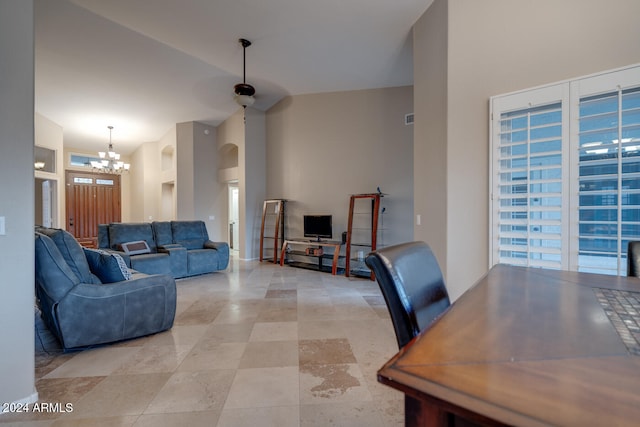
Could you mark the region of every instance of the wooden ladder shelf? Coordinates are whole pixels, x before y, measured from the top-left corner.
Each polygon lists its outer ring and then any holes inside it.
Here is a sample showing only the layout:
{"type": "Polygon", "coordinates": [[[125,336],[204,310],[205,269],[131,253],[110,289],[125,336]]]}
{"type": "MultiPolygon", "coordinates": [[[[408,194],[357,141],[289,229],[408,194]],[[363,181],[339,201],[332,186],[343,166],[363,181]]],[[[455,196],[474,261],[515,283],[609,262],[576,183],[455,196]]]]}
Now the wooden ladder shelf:
{"type": "Polygon", "coordinates": [[[366,194],[356,194],[351,196],[350,201],[347,236],[346,241],[346,249],[345,276],[355,275],[368,277],[372,280],[376,279],[373,272],[364,272],[363,259],[352,258],[352,247],[355,246],[367,251],[374,251],[377,247],[378,225],[379,219],[381,198],[385,194],[381,193],[370,193],[366,194]],[[361,200],[371,200],[370,212],[356,212],[356,203],[361,200]],[[365,225],[364,219],[356,220],[357,224],[354,227],[354,215],[370,215],[365,225]],[[352,263],[358,264],[360,268],[356,271],[351,268],[352,263]],[[355,239],[364,239],[365,233],[368,241],[352,241],[355,239]]]}
{"type": "Polygon", "coordinates": [[[279,263],[278,256],[285,239],[284,234],[285,204],[286,200],[282,199],[270,199],[263,202],[263,211],[261,224],[260,245],[260,261],[264,260],[279,263]],[[272,256],[265,255],[265,251],[273,250],[272,256]]]}

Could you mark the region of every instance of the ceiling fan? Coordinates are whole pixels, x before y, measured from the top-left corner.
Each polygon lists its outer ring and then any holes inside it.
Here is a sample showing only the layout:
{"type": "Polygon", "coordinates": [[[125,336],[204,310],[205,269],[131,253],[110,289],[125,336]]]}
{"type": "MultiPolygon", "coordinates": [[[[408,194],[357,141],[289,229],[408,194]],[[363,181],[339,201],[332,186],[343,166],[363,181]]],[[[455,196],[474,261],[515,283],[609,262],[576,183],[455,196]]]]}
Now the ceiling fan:
{"type": "Polygon", "coordinates": [[[252,105],[255,101],[254,95],[255,93],[255,88],[251,85],[246,82],[246,48],[251,46],[251,42],[247,39],[241,38],[239,41],[243,48],[243,83],[239,83],[234,86],[235,99],[238,104],[245,108],[252,105]]]}

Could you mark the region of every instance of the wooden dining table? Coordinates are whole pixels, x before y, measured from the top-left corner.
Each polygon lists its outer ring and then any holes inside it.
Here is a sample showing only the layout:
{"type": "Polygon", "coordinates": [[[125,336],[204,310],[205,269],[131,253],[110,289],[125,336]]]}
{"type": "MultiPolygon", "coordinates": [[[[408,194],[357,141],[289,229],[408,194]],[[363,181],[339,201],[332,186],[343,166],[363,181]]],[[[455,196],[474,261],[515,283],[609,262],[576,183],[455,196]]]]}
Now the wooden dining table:
{"type": "Polygon", "coordinates": [[[469,420],[479,425],[549,426],[640,426],[640,331],[637,324],[639,317],[633,305],[640,300],[640,279],[636,278],[512,266],[496,265],[458,300],[434,323],[408,344],[378,371],[378,381],[404,392],[406,397],[406,425],[435,426],[453,425],[453,420],[469,420]]]}

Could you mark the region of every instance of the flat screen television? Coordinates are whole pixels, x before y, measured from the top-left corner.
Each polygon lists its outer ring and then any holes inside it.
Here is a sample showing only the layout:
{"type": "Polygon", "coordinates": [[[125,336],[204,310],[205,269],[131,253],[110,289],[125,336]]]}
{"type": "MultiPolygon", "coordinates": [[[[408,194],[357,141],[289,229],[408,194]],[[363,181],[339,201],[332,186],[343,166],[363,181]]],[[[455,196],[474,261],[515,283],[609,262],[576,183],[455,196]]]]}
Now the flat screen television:
{"type": "Polygon", "coordinates": [[[319,240],[322,238],[326,238],[331,239],[333,235],[332,230],[332,215],[304,215],[304,237],[313,237],[319,240]]]}

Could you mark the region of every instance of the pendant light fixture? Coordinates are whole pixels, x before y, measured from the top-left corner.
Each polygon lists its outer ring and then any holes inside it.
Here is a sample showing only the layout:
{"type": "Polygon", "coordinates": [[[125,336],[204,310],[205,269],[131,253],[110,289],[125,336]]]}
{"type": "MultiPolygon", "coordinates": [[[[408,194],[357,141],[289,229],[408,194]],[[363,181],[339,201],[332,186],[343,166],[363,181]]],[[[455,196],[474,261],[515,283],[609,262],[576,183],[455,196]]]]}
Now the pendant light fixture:
{"type": "Polygon", "coordinates": [[[124,171],[128,172],[130,169],[130,164],[120,161],[120,155],[114,151],[112,141],[112,134],[113,126],[108,126],[109,132],[109,143],[107,152],[98,152],[100,161],[91,161],[91,165],[96,171],[105,173],[116,174],[121,173],[124,171]]]}
{"type": "Polygon", "coordinates": [[[246,83],[246,48],[251,46],[251,41],[241,38],[239,41],[243,48],[243,83],[236,84],[234,87],[235,98],[236,102],[244,108],[252,105],[255,101],[254,95],[255,93],[255,88],[251,85],[246,83]]]}

